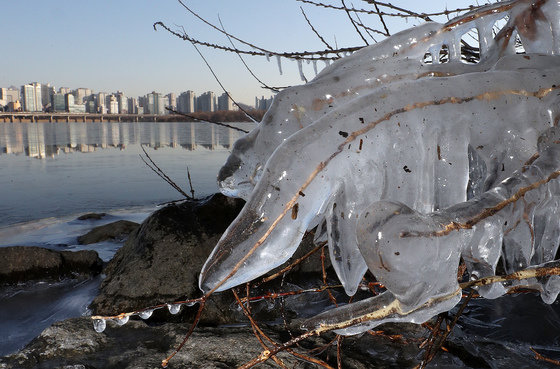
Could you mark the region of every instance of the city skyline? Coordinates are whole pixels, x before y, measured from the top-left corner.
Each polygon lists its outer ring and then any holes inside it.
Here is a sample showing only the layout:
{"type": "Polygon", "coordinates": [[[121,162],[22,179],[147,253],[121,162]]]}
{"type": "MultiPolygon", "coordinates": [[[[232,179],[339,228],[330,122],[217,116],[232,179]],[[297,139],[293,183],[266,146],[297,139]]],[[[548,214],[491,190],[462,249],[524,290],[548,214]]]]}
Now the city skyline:
{"type": "MultiPolygon", "coordinates": [[[[153,23],[160,21],[177,30],[185,30],[190,36],[204,41],[228,45],[228,39],[193,16],[176,0],[154,2],[150,0],[85,3],[60,0],[56,2],[9,2],[3,5],[3,14],[25,14],[25,18],[11,16],[5,18],[0,26],[0,32],[10,36],[5,40],[6,52],[0,60],[0,85],[5,86],[24,84],[33,81],[45,82],[52,80],[63,86],[88,87],[97,91],[122,91],[129,96],[139,96],[146,93],[145,86],[152,86],[152,90],[165,92],[190,90],[223,92],[192,45],[179,39],[160,28],[154,32],[153,23]]],[[[298,7],[303,6],[312,23],[328,42],[338,46],[360,46],[364,44],[344,14],[295,1],[286,2],[247,0],[240,4],[223,0],[215,0],[201,3],[186,2],[192,9],[220,28],[219,15],[227,31],[256,45],[280,51],[322,50],[326,48],[311,30],[298,7]]],[[[269,90],[262,89],[245,68],[236,54],[199,47],[225,87],[238,102],[251,105],[254,96],[273,96],[269,90]]],[[[275,58],[244,57],[252,71],[270,86],[284,86],[302,83],[296,62],[282,58],[283,75],[279,73],[275,58]]],[[[448,9],[470,5],[472,1],[454,0],[445,2],[431,1],[420,8],[413,0],[402,0],[397,5],[420,12],[448,9]]],[[[419,23],[415,20],[387,18],[386,22],[392,33],[419,23]]],[[[374,27],[380,27],[378,17],[373,15],[360,15],[363,22],[374,27]]],[[[314,78],[313,66],[304,63],[303,71],[307,79],[314,78]]],[[[356,8],[372,8],[367,4],[356,4],[356,8]]],[[[319,69],[325,66],[319,63],[319,69]]]]}
{"type": "MultiPolygon", "coordinates": [[[[13,86],[4,87],[0,85],[0,111],[17,112],[58,112],[108,114],[148,114],[163,115],[172,113],[171,109],[183,113],[229,111],[239,110],[227,92],[217,95],[212,91],[208,91],[198,94],[191,90],[184,91],[179,93],[171,92],[165,94],[153,91],[141,96],[133,97],[128,96],[119,89],[115,92],[97,91],[87,87],[72,88],[64,86],[58,87],[49,83],[30,82],[19,87],[13,86]]],[[[254,105],[246,105],[246,108],[266,110],[272,104],[272,97],[266,98],[256,96],[254,105]]]]}

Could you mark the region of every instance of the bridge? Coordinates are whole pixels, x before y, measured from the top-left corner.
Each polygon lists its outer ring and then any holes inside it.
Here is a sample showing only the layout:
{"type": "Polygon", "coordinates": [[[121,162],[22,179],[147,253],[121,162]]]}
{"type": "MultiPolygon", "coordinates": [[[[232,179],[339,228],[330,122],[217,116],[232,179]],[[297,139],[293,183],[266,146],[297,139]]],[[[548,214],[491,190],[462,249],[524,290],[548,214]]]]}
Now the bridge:
{"type": "Polygon", "coordinates": [[[171,121],[185,121],[185,117],[173,114],[167,115],[141,114],[107,114],[85,113],[53,113],[31,112],[5,112],[0,114],[0,122],[50,122],[54,123],[59,122],[148,122],[171,121]]]}

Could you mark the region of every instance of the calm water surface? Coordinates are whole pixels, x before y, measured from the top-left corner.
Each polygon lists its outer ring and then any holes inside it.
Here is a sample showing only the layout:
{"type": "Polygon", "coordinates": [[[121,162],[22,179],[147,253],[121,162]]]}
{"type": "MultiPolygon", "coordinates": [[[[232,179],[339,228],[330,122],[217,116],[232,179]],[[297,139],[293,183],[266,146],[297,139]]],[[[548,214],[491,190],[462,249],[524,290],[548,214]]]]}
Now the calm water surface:
{"type": "MultiPolygon", "coordinates": [[[[140,223],[161,203],[182,198],[180,194],[151,171],[140,158],[142,145],[149,155],[168,176],[188,193],[187,166],[190,170],[195,196],[200,197],[217,191],[216,176],[233,143],[242,133],[231,129],[203,123],[0,123],[0,247],[14,245],[39,246],[59,250],[95,249],[104,261],[109,261],[122,243],[116,242],[103,242],[92,245],[77,245],[77,237],[88,232],[93,227],[122,219],[131,220],[140,223]],[[107,216],[100,220],[78,221],[75,217],[86,212],[107,212],[107,216]]],[[[101,280],[101,276],[84,281],[66,280],[54,283],[24,284],[0,290],[0,356],[16,351],[54,322],[88,313],[87,307],[97,292],[101,280]]],[[[234,124],[247,130],[253,128],[251,123],[234,124]]]]}
{"type": "MultiPolygon", "coordinates": [[[[150,156],[168,176],[188,192],[187,166],[190,170],[196,197],[217,191],[215,180],[217,172],[224,162],[233,143],[242,133],[228,128],[202,123],[73,123],[0,123],[0,227],[12,224],[47,218],[68,216],[90,211],[105,211],[152,205],[180,198],[180,194],[158,177],[143,163],[139,156],[143,145],[150,156]]],[[[252,123],[240,123],[237,125],[250,130],[252,123]]]]}

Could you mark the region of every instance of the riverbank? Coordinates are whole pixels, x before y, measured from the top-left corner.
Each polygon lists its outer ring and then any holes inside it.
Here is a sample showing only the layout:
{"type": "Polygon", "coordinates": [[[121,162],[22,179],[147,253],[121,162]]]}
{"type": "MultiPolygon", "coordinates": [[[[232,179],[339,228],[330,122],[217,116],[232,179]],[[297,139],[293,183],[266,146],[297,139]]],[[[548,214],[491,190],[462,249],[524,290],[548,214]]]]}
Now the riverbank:
{"type": "MultiPolygon", "coordinates": [[[[130,236],[104,269],[106,275],[90,307],[92,315],[113,315],[164,304],[143,321],[138,313],[127,319],[110,318],[104,322],[107,328],[94,330],[93,320],[87,316],[62,320],[45,329],[23,349],[0,359],[0,368],[117,368],[160,367],[161,361],[171,354],[185,336],[199,307],[186,304],[175,305],[171,303],[201,296],[196,283],[201,267],[220,235],[242,207],[242,201],[214,195],[205,199],[171,204],[154,212],[130,236]]],[[[531,348],[552,357],[560,355],[557,350],[559,311],[559,304],[545,305],[536,295],[527,294],[516,296],[504,296],[495,300],[472,300],[431,366],[441,368],[496,368],[525,367],[554,368],[553,364],[536,361],[531,348]]],[[[251,314],[265,335],[276,342],[284,342],[301,333],[300,325],[303,320],[333,306],[332,297],[341,305],[349,301],[338,288],[319,292],[311,289],[324,284],[322,268],[324,260],[328,284],[336,285],[332,269],[318,251],[281,277],[251,289],[251,296],[270,296],[251,303],[251,314]],[[285,292],[284,298],[272,296],[268,292],[285,292]]],[[[369,334],[337,340],[333,332],[303,341],[293,348],[301,354],[337,367],[339,359],[343,368],[362,369],[385,367],[413,368],[423,358],[422,343],[431,333],[427,326],[411,324],[385,324],[369,334]]],[[[263,349],[230,291],[212,295],[206,305],[199,325],[184,347],[170,362],[170,368],[190,367],[221,368],[237,367],[257,357],[263,349]]],[[[289,368],[316,368],[307,360],[301,361],[285,352],[278,357],[289,368]]],[[[308,253],[313,246],[312,237],[306,237],[289,263],[308,253]]],[[[271,361],[262,367],[272,367],[276,364],[271,361]]],[[[239,292],[243,298],[246,292],[242,287],[239,292]]],[[[266,338],[261,338],[270,347],[266,338]]]]}

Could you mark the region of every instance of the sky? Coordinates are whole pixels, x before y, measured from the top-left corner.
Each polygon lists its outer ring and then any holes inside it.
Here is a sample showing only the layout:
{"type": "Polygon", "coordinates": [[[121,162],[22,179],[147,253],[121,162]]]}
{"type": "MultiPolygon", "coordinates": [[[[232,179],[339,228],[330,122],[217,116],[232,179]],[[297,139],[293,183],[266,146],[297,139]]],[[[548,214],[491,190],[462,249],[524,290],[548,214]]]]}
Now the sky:
{"type": "MultiPolygon", "coordinates": [[[[212,90],[219,95],[223,91],[204,62],[190,43],[181,40],[162,29],[154,30],[153,23],[160,21],[174,29],[183,30],[192,37],[213,43],[229,45],[228,39],[190,14],[177,0],[98,0],[94,1],[58,0],[45,1],[33,0],[3,1],[0,29],[4,42],[0,59],[0,87],[17,86],[32,82],[49,83],[57,87],[89,87],[95,92],[111,92],[122,91],[129,97],[144,95],[152,91],[178,94],[189,89],[199,94],[212,90]]],[[[293,0],[183,0],[186,5],[211,22],[219,26],[219,16],[228,32],[244,40],[273,51],[324,50],[325,46],[311,30],[301,13],[302,7],[315,28],[334,47],[365,45],[344,13],[325,9],[293,0]]],[[[272,96],[271,92],[263,88],[249,73],[236,54],[199,47],[224,86],[237,101],[253,105],[255,96],[272,96]]],[[[296,61],[282,60],[283,75],[279,74],[275,57],[268,62],[265,57],[244,57],[254,74],[271,86],[302,84],[296,61]]],[[[393,4],[419,12],[448,9],[471,5],[473,1],[463,0],[436,1],[428,0],[420,7],[417,0],[393,0],[393,4]]],[[[393,33],[418,24],[415,20],[400,19],[386,19],[389,30],[393,33]]],[[[374,28],[381,28],[378,16],[359,15],[364,24],[374,28]]],[[[373,9],[366,1],[353,0],[356,8],[373,9]]],[[[309,80],[314,76],[312,65],[304,65],[304,73],[309,80]]],[[[325,1],[340,6],[340,0],[325,1]]],[[[352,0],[346,0],[347,7],[352,4],[352,0]]]]}

